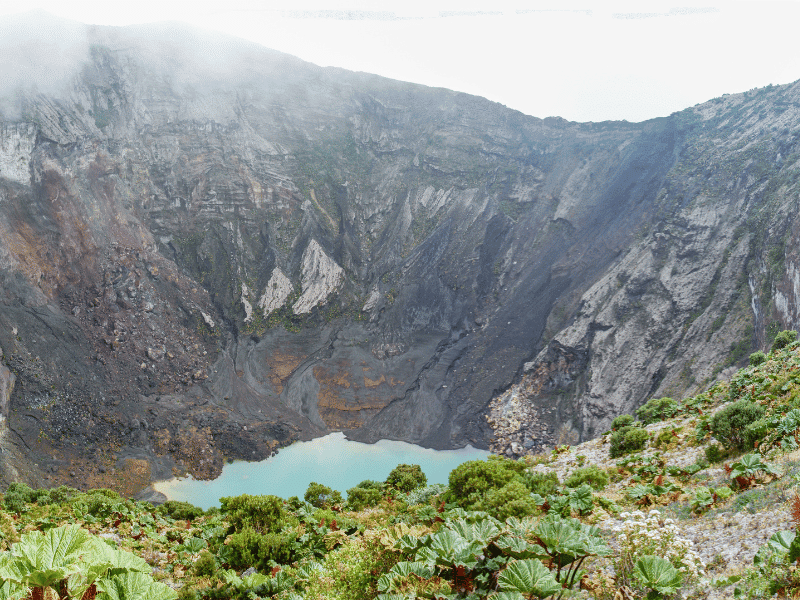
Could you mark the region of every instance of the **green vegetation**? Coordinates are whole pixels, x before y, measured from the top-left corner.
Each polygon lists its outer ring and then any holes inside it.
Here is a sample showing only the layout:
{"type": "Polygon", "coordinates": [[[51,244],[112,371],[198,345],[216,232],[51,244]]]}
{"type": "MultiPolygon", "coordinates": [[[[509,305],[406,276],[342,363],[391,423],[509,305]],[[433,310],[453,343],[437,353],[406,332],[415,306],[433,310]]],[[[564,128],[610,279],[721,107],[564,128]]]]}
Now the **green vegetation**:
{"type": "MultiPolygon", "coordinates": [[[[800,437],[800,342],[789,341],[724,382],[690,399],[653,399],[636,412],[643,423],[626,414],[616,419],[613,432],[582,447],[560,446],[542,455],[516,460],[498,457],[464,463],[451,472],[448,485],[430,485],[418,465],[398,465],[383,482],[366,480],[342,493],[320,483],[309,484],[304,500],[266,495],[245,495],[221,499],[221,508],[204,511],[185,502],[170,501],[159,507],[122,498],[112,490],[36,489],[12,483],[0,500],[0,598],[149,598],[273,600],[502,600],[530,598],[611,600],[623,592],[632,598],[707,597],[711,575],[683,536],[678,523],[707,519],[710,528],[737,521],[736,513],[773,510],[789,497],[793,522],[800,522],[800,463],[780,459],[797,448],[800,437]],[[695,453],[694,464],[682,459],[687,452],[695,453]],[[613,549],[603,539],[614,538],[613,549]]],[[[730,595],[738,585],[738,598],[794,597],[800,589],[796,566],[800,545],[793,531],[776,531],[745,570],[739,565],[712,580],[730,595]]],[[[726,562],[720,557],[712,568],[722,569],[726,562]]]]}
{"type": "Polygon", "coordinates": [[[648,592],[646,600],[657,600],[675,594],[679,589],[683,579],[682,574],[667,560],[658,556],[646,555],[637,560],[632,574],[648,592]]]}
{"type": "Polygon", "coordinates": [[[758,351],[751,354],[749,358],[749,362],[750,366],[757,366],[761,364],[766,361],[767,357],[765,353],[761,351],[758,351]]]}
{"type": "Polygon", "coordinates": [[[797,339],[797,331],[791,331],[785,330],[780,332],[775,336],[770,352],[774,353],[779,350],[784,348],[791,343],[797,339]]]}
{"type": "Polygon", "coordinates": [[[235,497],[225,497],[220,499],[222,513],[228,516],[231,528],[237,531],[248,528],[261,532],[274,531],[278,529],[284,520],[285,515],[283,505],[283,500],[276,496],[268,495],[253,496],[245,494],[235,497]]]}
{"type": "Polygon", "coordinates": [[[577,488],[584,484],[588,484],[593,489],[599,491],[605,488],[609,482],[609,478],[608,474],[595,465],[579,468],[572,472],[570,476],[564,482],[567,487],[577,488]]]}
{"type": "Polygon", "coordinates": [[[525,469],[524,463],[493,456],[486,461],[467,461],[451,472],[449,478],[449,498],[462,508],[469,510],[485,511],[496,516],[502,513],[514,512],[519,516],[533,512],[536,507],[522,476],[525,469]]]}
{"type": "Polygon", "coordinates": [[[647,442],[649,436],[646,430],[632,425],[627,425],[612,434],[610,439],[611,449],[610,454],[612,458],[618,457],[633,452],[643,449],[647,442]]]}
{"type": "Polygon", "coordinates": [[[677,412],[678,404],[676,401],[668,397],[652,399],[643,406],[636,410],[636,417],[645,424],[654,423],[672,417],[677,412]]]}
{"type": "Polygon", "coordinates": [[[176,597],[175,592],[166,585],[154,581],[150,575],[151,568],[146,561],[130,553],[112,548],[77,525],[65,525],[49,529],[45,534],[36,530],[25,534],[6,552],[0,554],[0,597],[11,599],[24,597],[29,594],[31,598],[44,598],[48,592],[57,594],[59,598],[83,598],[86,593],[93,599],[98,592],[101,599],[137,600],[170,600],[176,597]]]}
{"type": "Polygon", "coordinates": [[[632,425],[634,423],[634,419],[632,415],[627,414],[616,417],[612,422],[612,429],[616,430],[620,430],[624,427],[632,425]]]}
{"type": "Polygon", "coordinates": [[[386,486],[402,492],[408,492],[423,487],[427,484],[427,479],[419,465],[414,465],[400,464],[391,471],[385,482],[386,486]]]}
{"type": "Polygon", "coordinates": [[[746,399],[743,399],[726,407],[715,414],[710,423],[711,431],[716,439],[720,441],[727,450],[740,450],[745,448],[746,442],[745,432],[748,426],[762,418],[765,411],[760,405],[746,399]]]}
{"type": "Polygon", "coordinates": [[[339,506],[342,502],[342,498],[340,493],[331,489],[330,487],[311,481],[304,496],[305,501],[318,508],[329,508],[333,506],[339,506]]]}

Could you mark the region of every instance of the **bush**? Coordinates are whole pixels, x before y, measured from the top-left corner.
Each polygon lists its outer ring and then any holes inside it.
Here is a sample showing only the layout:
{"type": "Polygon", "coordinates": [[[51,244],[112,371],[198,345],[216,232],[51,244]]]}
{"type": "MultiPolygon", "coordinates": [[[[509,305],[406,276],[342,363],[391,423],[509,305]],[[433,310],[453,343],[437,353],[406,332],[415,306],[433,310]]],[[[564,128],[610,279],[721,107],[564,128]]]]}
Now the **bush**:
{"type": "Polygon", "coordinates": [[[514,479],[519,479],[522,483],[522,475],[526,466],[522,463],[499,457],[492,456],[486,461],[478,460],[468,461],[458,466],[449,474],[449,486],[451,498],[460,506],[466,510],[482,510],[477,506],[482,506],[485,495],[489,490],[502,488],[514,479]]]}
{"type": "Polygon", "coordinates": [[[445,493],[448,489],[446,485],[442,484],[433,484],[423,488],[419,488],[407,494],[406,499],[408,506],[412,506],[420,504],[430,504],[432,499],[445,493]]]}
{"type": "Polygon", "coordinates": [[[273,561],[280,564],[290,564],[294,559],[293,543],[297,537],[292,534],[284,533],[270,533],[262,535],[258,545],[260,563],[264,569],[269,566],[269,561],[273,561]]]}
{"type": "Polygon", "coordinates": [[[15,483],[9,485],[3,497],[3,504],[9,512],[18,513],[22,511],[26,504],[33,502],[34,490],[24,483],[15,483]]]}
{"type": "Polygon", "coordinates": [[[77,489],[62,485],[58,487],[50,489],[49,492],[51,502],[61,504],[71,499],[79,493],[77,489]]]}
{"type": "Polygon", "coordinates": [[[486,511],[493,517],[503,521],[510,517],[522,518],[539,512],[539,508],[527,488],[519,479],[515,479],[501,488],[490,489],[486,494],[483,503],[476,509],[486,511]]]}
{"type": "Polygon", "coordinates": [[[277,531],[283,522],[285,515],[282,498],[272,495],[251,495],[245,494],[234,497],[225,497],[220,499],[221,511],[227,514],[232,527],[236,531],[241,531],[246,528],[250,528],[257,532],[277,531]]]}
{"type": "Polygon", "coordinates": [[[373,488],[354,487],[347,490],[347,509],[354,511],[360,511],[367,507],[375,506],[381,501],[382,497],[381,491],[373,488]]]}
{"type": "Polygon", "coordinates": [[[190,520],[195,519],[204,515],[204,510],[187,502],[169,500],[158,507],[157,512],[163,515],[167,515],[175,520],[190,520]]]}
{"type": "Polygon", "coordinates": [[[646,445],[648,434],[646,430],[638,427],[627,426],[612,434],[610,441],[610,457],[615,458],[625,454],[643,449],[646,445]]]}
{"type": "Polygon", "coordinates": [[[765,412],[763,407],[748,400],[743,399],[736,402],[719,411],[712,417],[710,425],[711,431],[715,438],[722,443],[727,450],[740,450],[746,447],[745,431],[747,426],[763,418],[765,412]]]}
{"type": "Polygon", "coordinates": [[[683,428],[666,427],[659,432],[656,437],[653,444],[656,448],[663,449],[668,449],[676,447],[679,443],[680,439],[677,434],[683,428]]]}
{"type": "Polygon", "coordinates": [[[566,487],[577,488],[583,484],[587,484],[595,490],[602,490],[609,482],[608,474],[595,465],[591,465],[583,468],[579,468],[572,472],[565,482],[566,487]]]}
{"type": "Polygon", "coordinates": [[[31,501],[36,503],[41,506],[55,503],[51,497],[50,490],[44,489],[35,489],[31,495],[31,501]]]}
{"type": "Polygon", "coordinates": [[[192,570],[195,576],[200,577],[210,577],[217,571],[217,562],[215,556],[207,550],[202,550],[198,558],[192,566],[192,570]]]}
{"type": "Polygon", "coordinates": [[[776,335],[773,342],[770,352],[773,353],[785,347],[797,339],[797,331],[791,330],[783,330],[776,335]]]}
{"type": "Polygon", "coordinates": [[[772,421],[768,419],[760,419],[747,425],[744,432],[744,448],[751,450],[757,447],[760,442],[774,429],[774,425],[772,421]]]}
{"type": "Polygon", "coordinates": [[[645,424],[654,423],[674,416],[678,409],[678,403],[671,398],[667,397],[655,399],[649,400],[645,405],[636,410],[636,416],[645,424]]]}
{"type": "Polygon", "coordinates": [[[709,463],[715,464],[721,462],[727,455],[724,448],[718,444],[713,444],[706,447],[705,452],[705,456],[709,463]]]}
{"type": "Polygon", "coordinates": [[[79,505],[83,505],[81,509],[87,513],[95,517],[106,518],[119,510],[121,504],[125,502],[117,493],[109,489],[95,489],[75,495],[70,499],[70,503],[77,507],[79,505]]]}
{"type": "Polygon", "coordinates": [[[239,570],[254,567],[258,561],[258,546],[261,535],[251,528],[247,527],[230,536],[224,549],[221,553],[221,558],[233,568],[239,570]]]}
{"type": "Polygon", "coordinates": [[[374,489],[379,491],[383,490],[384,485],[382,482],[371,480],[365,480],[361,482],[355,487],[365,489],[374,489]]]}
{"type": "Polygon", "coordinates": [[[261,534],[248,527],[230,536],[226,549],[222,555],[225,561],[233,568],[239,570],[254,567],[258,570],[269,570],[272,566],[270,561],[282,564],[289,564],[293,559],[292,543],[295,537],[284,534],[274,533],[261,534]]]}
{"type": "Polygon", "coordinates": [[[750,366],[757,366],[765,362],[767,358],[766,354],[762,351],[757,351],[752,353],[749,358],[749,362],[750,366]]]}
{"type": "Polygon", "coordinates": [[[539,494],[540,496],[545,497],[555,492],[560,484],[557,474],[553,472],[546,473],[533,472],[524,474],[523,480],[527,488],[533,493],[539,494]]]}
{"type": "Polygon", "coordinates": [[[427,485],[427,478],[419,465],[398,464],[390,473],[385,482],[387,486],[402,492],[406,493],[418,488],[423,487],[427,485]]]}
{"type": "Polygon", "coordinates": [[[634,420],[633,416],[628,414],[617,416],[612,422],[612,429],[617,430],[621,429],[625,427],[633,424],[634,420]]]}
{"type": "Polygon", "coordinates": [[[340,505],[342,501],[341,493],[325,485],[315,482],[311,482],[308,487],[304,495],[304,499],[316,508],[327,508],[333,506],[340,505]]]}
{"type": "Polygon", "coordinates": [[[190,589],[188,585],[185,585],[178,590],[177,600],[200,600],[201,597],[196,589],[190,589]]]}

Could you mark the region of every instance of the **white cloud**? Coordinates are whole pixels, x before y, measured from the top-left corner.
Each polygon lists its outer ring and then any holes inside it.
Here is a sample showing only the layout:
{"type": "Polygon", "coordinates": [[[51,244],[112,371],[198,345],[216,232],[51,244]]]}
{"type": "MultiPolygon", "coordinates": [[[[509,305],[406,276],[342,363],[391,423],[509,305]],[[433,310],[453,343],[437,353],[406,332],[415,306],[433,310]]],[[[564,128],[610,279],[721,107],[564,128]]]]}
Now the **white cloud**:
{"type": "Polygon", "coordinates": [[[121,25],[162,20],[179,20],[242,37],[318,64],[376,73],[393,78],[478,94],[538,117],[557,115],[573,120],[627,119],[633,121],[665,115],[717,96],[771,83],[787,83],[800,78],[800,57],[793,47],[800,9],[798,3],[732,2],[680,2],[680,7],[668,2],[548,2],[433,0],[428,2],[299,0],[292,2],[237,0],[225,3],[197,1],[144,1],[135,3],[48,1],[24,4],[0,1],[0,14],[38,7],[83,22],[121,25]]]}

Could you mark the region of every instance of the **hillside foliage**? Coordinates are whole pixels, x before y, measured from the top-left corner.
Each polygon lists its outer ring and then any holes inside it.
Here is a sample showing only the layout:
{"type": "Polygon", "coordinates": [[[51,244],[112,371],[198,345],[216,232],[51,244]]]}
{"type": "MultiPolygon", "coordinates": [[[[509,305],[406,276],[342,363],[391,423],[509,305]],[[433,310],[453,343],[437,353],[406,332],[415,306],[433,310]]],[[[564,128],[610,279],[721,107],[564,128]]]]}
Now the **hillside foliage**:
{"type": "MultiPolygon", "coordinates": [[[[745,599],[800,594],[795,562],[800,555],[800,541],[790,528],[774,531],[746,569],[706,564],[685,537],[685,527],[715,513],[748,508],[753,491],[785,498],[800,479],[800,462],[784,461],[800,444],[800,343],[792,339],[708,391],[679,401],[668,398],[650,401],[633,416],[619,416],[612,430],[593,443],[606,455],[594,464],[577,448],[559,447],[546,454],[515,460],[495,456],[462,464],[450,473],[448,485],[430,485],[417,465],[399,465],[384,482],[365,481],[343,494],[319,483],[311,483],[304,499],[251,494],[221,499],[221,507],[205,511],[188,503],[171,501],[159,506],[123,498],[110,490],[81,491],[64,487],[41,491],[15,483],[4,492],[0,517],[0,599],[44,598],[213,600],[217,599],[340,600],[599,598],[701,598],[717,587],[745,599]],[[691,453],[699,457],[693,464],[671,464],[665,457],[691,453]],[[637,431],[636,446],[615,446],[615,440],[637,431]],[[724,467],[713,465],[702,457],[716,452],[724,467]]],[[[800,521],[800,496],[794,494],[791,506],[795,527],[800,521]]]]}

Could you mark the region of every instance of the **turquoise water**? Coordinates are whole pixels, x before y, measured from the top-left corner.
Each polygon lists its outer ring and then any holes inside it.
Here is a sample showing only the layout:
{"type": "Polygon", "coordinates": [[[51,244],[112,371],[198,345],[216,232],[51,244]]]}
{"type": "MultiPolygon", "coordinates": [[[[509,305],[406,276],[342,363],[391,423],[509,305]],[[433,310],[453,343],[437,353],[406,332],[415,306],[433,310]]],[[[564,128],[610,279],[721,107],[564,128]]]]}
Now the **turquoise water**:
{"type": "Polygon", "coordinates": [[[272,494],[285,498],[296,496],[302,498],[308,486],[312,481],[326,485],[345,494],[346,490],[367,479],[383,481],[397,464],[419,464],[430,483],[447,483],[449,472],[464,461],[486,459],[490,452],[469,447],[457,450],[439,451],[424,448],[403,442],[383,440],[375,444],[367,444],[346,440],[343,433],[334,433],[308,442],[298,442],[280,450],[277,455],[260,462],[235,462],[224,466],[220,477],[212,481],[198,481],[188,478],[156,483],[154,487],[172,500],[186,501],[205,509],[219,505],[219,498],[244,494],[272,494]]]}

